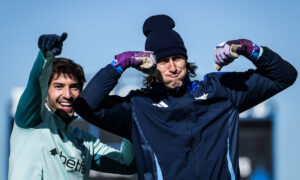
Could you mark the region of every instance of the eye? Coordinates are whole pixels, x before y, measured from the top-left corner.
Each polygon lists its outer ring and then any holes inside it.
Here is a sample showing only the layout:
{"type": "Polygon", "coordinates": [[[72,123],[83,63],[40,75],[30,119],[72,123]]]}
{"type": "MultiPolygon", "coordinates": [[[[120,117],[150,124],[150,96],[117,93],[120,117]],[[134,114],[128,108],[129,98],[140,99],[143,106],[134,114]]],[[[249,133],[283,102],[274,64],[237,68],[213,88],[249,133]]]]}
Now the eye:
{"type": "Polygon", "coordinates": [[[169,58],[163,58],[161,59],[160,60],[159,58],[158,63],[164,63],[162,64],[169,62],[169,58]]]}
{"type": "Polygon", "coordinates": [[[54,88],[59,89],[63,88],[64,87],[60,84],[56,84],[55,86],[54,84],[54,88]]]}
{"type": "Polygon", "coordinates": [[[69,87],[74,90],[79,90],[80,89],[79,84],[73,84],[69,87]]]}

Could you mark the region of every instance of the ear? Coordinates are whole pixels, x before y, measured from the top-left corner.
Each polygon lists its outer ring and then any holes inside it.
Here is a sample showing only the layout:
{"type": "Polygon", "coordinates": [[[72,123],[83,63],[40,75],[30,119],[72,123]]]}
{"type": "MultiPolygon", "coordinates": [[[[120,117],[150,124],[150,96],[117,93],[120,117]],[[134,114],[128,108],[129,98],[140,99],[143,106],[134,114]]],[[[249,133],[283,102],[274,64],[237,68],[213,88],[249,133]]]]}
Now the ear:
{"type": "Polygon", "coordinates": [[[46,105],[48,102],[48,94],[45,101],[46,105]]]}

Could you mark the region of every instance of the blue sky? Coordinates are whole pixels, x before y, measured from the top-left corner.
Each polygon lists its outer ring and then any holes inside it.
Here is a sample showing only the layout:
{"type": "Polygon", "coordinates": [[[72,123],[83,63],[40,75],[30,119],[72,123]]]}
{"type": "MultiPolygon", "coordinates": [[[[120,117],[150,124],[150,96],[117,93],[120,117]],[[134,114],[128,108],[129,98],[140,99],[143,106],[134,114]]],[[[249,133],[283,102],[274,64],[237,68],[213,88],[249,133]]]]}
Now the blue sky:
{"type": "MultiPolygon", "coordinates": [[[[26,1],[2,1],[0,7],[0,76],[1,80],[0,97],[0,133],[1,145],[5,140],[5,132],[6,118],[5,109],[9,100],[10,92],[14,87],[25,86],[32,66],[38,51],[37,44],[38,37],[43,34],[68,32],[68,38],[65,42],[61,56],[70,58],[82,65],[87,74],[93,74],[112,60],[115,54],[129,50],[144,50],[145,37],[142,32],[142,26],[145,19],[151,15],[166,14],[172,17],[176,24],[175,30],[180,33],[186,45],[190,62],[195,62],[198,66],[197,74],[202,75],[214,71],[213,50],[216,45],[227,40],[242,38],[247,38],[260,45],[269,47],[294,65],[299,72],[300,68],[300,55],[299,51],[300,29],[300,4],[296,1],[278,1],[264,0],[240,1],[236,0],[220,1],[196,1],[153,0],[149,1],[137,0],[121,0],[107,1],[103,0],[73,1],[69,0],[65,1],[54,0],[48,1],[30,0],[26,1]]],[[[277,108],[276,129],[276,175],[278,179],[297,179],[300,168],[300,143],[298,139],[300,135],[300,119],[296,116],[300,109],[300,87],[298,79],[293,86],[272,98],[276,103],[277,108]]],[[[240,58],[228,66],[223,68],[222,71],[243,71],[254,67],[246,58],[240,58]]],[[[3,156],[0,156],[0,175],[5,174],[3,166],[3,156]]],[[[0,155],[5,152],[5,148],[0,148],[0,155]]]]}

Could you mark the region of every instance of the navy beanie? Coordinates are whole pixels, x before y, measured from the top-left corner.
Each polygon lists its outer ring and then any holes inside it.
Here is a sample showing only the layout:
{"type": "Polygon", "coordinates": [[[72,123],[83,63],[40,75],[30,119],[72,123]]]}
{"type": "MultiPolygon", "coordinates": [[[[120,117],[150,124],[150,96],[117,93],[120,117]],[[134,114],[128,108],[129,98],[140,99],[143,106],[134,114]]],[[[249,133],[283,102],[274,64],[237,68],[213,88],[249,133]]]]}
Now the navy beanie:
{"type": "Polygon", "coordinates": [[[147,38],[145,44],[145,50],[148,51],[153,51],[156,56],[157,61],[158,60],[162,58],[174,55],[183,55],[187,60],[187,51],[184,45],[184,43],[182,39],[179,34],[175,31],[172,29],[175,27],[175,23],[172,18],[166,15],[156,15],[148,18],[144,23],[143,28],[143,32],[144,34],[147,38]]]}

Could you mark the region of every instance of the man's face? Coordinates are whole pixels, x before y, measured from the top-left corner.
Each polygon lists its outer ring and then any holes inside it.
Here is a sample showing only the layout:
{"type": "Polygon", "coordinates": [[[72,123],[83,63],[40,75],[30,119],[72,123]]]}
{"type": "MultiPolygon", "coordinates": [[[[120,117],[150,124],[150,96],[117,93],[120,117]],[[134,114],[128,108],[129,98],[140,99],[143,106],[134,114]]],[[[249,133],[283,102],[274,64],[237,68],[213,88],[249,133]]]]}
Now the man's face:
{"type": "Polygon", "coordinates": [[[157,65],[157,69],[159,73],[159,81],[163,83],[166,87],[173,89],[182,86],[184,79],[186,75],[186,61],[184,57],[180,55],[173,55],[175,56],[171,56],[163,58],[158,60],[157,65]]]}
{"type": "Polygon", "coordinates": [[[47,99],[46,102],[49,108],[64,120],[67,120],[73,117],[74,111],[72,104],[75,99],[79,96],[80,90],[78,82],[73,78],[66,74],[61,74],[58,76],[55,74],[49,86],[47,99]]]}

